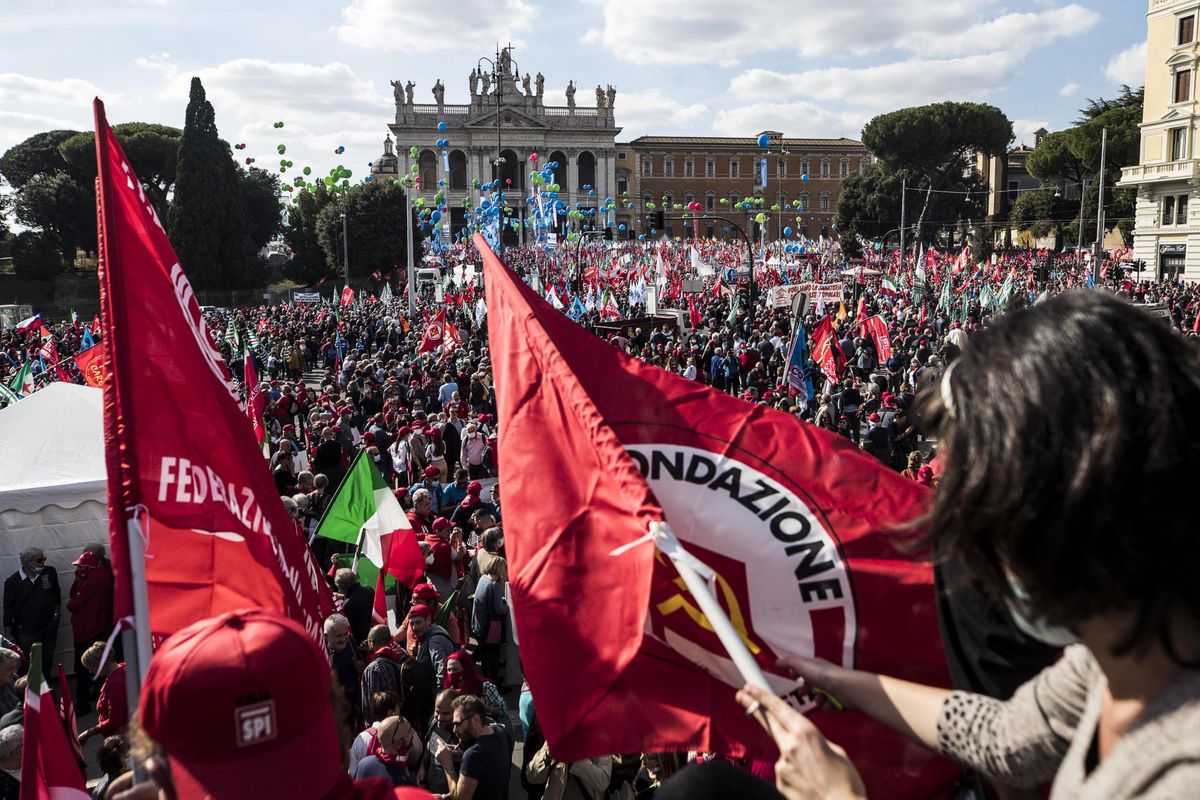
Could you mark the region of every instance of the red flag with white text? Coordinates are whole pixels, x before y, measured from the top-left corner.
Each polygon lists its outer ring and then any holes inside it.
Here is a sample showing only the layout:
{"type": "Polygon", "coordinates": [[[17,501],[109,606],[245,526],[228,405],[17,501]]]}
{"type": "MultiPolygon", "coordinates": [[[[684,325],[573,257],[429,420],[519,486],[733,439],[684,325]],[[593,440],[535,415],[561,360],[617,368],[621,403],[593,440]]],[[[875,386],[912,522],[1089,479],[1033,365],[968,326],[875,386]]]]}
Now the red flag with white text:
{"type": "Polygon", "coordinates": [[[775,744],[733,699],[743,680],[668,560],[647,540],[614,557],[613,551],[642,539],[651,520],[666,518],[686,550],[714,571],[718,600],[776,691],[793,697],[824,732],[854,758],[873,797],[944,797],[957,770],[934,754],[858,714],[824,712],[775,666],[779,656],[817,656],[848,666],[882,671],[938,686],[948,682],[937,622],[931,567],[903,558],[887,530],[925,511],[925,490],[899,477],[840,438],[775,410],[752,405],[627,356],[555,312],[500,264],[477,236],[489,301],[490,343],[500,420],[498,453],[508,501],[506,542],[515,617],[526,675],[538,705],[538,718],[555,757],[565,762],[613,752],[702,751],[775,760],[775,744]]]}
{"type": "Polygon", "coordinates": [[[244,361],[244,384],[246,391],[246,411],[254,431],[256,441],[261,445],[266,442],[267,435],[264,420],[264,416],[267,404],[267,400],[261,389],[250,352],[247,350],[244,361]]]}
{"type": "Polygon", "coordinates": [[[350,286],[346,286],[341,294],[340,303],[343,306],[350,306],[353,302],[355,292],[350,286]]]}
{"type": "Polygon", "coordinates": [[[816,362],[830,382],[836,384],[845,363],[845,358],[833,328],[831,319],[827,316],[819,322],[812,335],[813,348],[811,357],[816,362]]]}
{"type": "Polygon", "coordinates": [[[74,356],[74,360],[87,385],[96,388],[102,388],[104,379],[104,349],[102,345],[94,345],[74,356]]]}
{"type": "Polygon", "coordinates": [[[878,315],[865,318],[863,325],[863,330],[873,341],[880,363],[885,362],[892,357],[892,350],[889,333],[886,324],[878,315]]]}
{"type": "Polygon", "coordinates": [[[321,625],[333,605],[323,577],[283,506],[232,379],[206,327],[196,297],[157,216],[105,118],[103,103],[95,101],[98,176],[99,264],[105,367],[105,428],[110,534],[115,581],[115,619],[133,614],[126,520],[137,519],[143,534],[151,634],[162,638],[196,621],[238,608],[263,607],[279,611],[300,623],[316,641],[321,641],[321,625]]]}

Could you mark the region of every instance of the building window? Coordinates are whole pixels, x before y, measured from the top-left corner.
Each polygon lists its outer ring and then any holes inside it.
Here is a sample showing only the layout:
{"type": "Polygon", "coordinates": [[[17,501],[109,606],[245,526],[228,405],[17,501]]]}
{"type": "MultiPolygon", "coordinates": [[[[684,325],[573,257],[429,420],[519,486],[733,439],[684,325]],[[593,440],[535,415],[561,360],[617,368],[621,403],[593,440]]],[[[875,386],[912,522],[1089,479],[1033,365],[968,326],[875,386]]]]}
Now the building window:
{"type": "Polygon", "coordinates": [[[857,170],[860,174],[866,167],[867,163],[868,163],[866,159],[859,159],[857,170]]]}
{"type": "Polygon", "coordinates": [[[1008,183],[1008,193],[1010,202],[1015,201],[1019,190],[1019,182],[1011,179],[1008,183]]]}
{"type": "Polygon", "coordinates": [[[674,176],[674,163],[672,158],[665,158],[663,165],[663,175],[669,177],[674,176]]]}
{"type": "Polygon", "coordinates": [[[705,196],[705,209],[709,211],[715,210],[716,200],[715,194],[711,192],[707,192],[705,196]]]}
{"type": "Polygon", "coordinates": [[[787,163],[786,159],[782,157],[778,159],[777,166],[777,175],[780,177],[786,177],[787,173],[787,163]]]}
{"type": "Polygon", "coordinates": [[[740,201],[740,197],[738,193],[735,192],[730,194],[729,199],[731,205],[737,205],[740,201]]]}
{"type": "Polygon", "coordinates": [[[705,166],[705,173],[706,177],[715,177],[715,159],[711,158],[707,158],[705,166]]]}
{"type": "Polygon", "coordinates": [[[739,159],[734,158],[729,161],[729,177],[734,178],[739,177],[739,159]]]}
{"type": "Polygon", "coordinates": [[[1190,100],[1192,70],[1180,70],[1175,73],[1174,82],[1173,102],[1178,103],[1186,102],[1190,100]]]}
{"type": "Polygon", "coordinates": [[[1174,221],[1175,201],[1175,196],[1165,196],[1162,202],[1163,204],[1161,218],[1161,225],[1172,225],[1174,221]]]}
{"type": "Polygon", "coordinates": [[[1185,194],[1177,196],[1176,203],[1175,225],[1187,225],[1187,220],[1188,202],[1189,196],[1185,194]]]}
{"type": "Polygon", "coordinates": [[[820,164],[820,178],[826,178],[830,177],[830,164],[828,160],[822,160],[820,164]]]}
{"type": "Polygon", "coordinates": [[[714,238],[715,230],[714,226],[710,225],[706,227],[706,237],[710,239],[714,238]]]}
{"type": "Polygon", "coordinates": [[[685,177],[694,177],[694,161],[690,158],[685,160],[684,165],[684,173],[685,177]]]}
{"type": "Polygon", "coordinates": [[[1194,40],[1195,28],[1195,15],[1190,15],[1185,17],[1180,18],[1178,22],[1178,36],[1177,45],[1191,44],[1194,40]]]}
{"type": "Polygon", "coordinates": [[[799,198],[800,202],[799,211],[804,212],[808,210],[809,202],[809,194],[806,192],[801,194],[799,198]]]}
{"type": "Polygon", "coordinates": [[[830,211],[830,194],[827,192],[823,192],[820,197],[820,211],[830,211]]]}
{"type": "Polygon", "coordinates": [[[652,175],[652,159],[649,156],[643,157],[642,167],[643,175],[648,176],[652,175]]]}
{"type": "Polygon", "coordinates": [[[652,201],[652,194],[649,192],[645,192],[642,197],[643,207],[647,207],[652,201]]]}
{"type": "Polygon", "coordinates": [[[802,175],[810,175],[811,171],[810,168],[810,164],[809,160],[805,159],[801,161],[801,171],[802,175]]]}
{"type": "Polygon", "coordinates": [[[628,192],[628,175],[622,174],[617,176],[617,190],[618,194],[623,195],[628,192]]]}
{"type": "Polygon", "coordinates": [[[694,193],[689,191],[684,194],[684,200],[685,206],[695,202],[695,197],[694,193]]]}
{"type": "Polygon", "coordinates": [[[669,210],[674,202],[672,194],[668,193],[664,193],[663,200],[664,210],[669,210]]]}
{"type": "Polygon", "coordinates": [[[840,163],[839,170],[839,176],[843,178],[847,177],[849,174],[849,161],[843,158],[840,163]]]}
{"type": "Polygon", "coordinates": [[[624,152],[618,152],[618,156],[617,156],[619,160],[625,160],[626,158],[626,153],[624,152]]]}
{"type": "Polygon", "coordinates": [[[1177,161],[1184,160],[1188,157],[1187,136],[1187,127],[1174,128],[1169,131],[1170,161],[1177,161]]]}

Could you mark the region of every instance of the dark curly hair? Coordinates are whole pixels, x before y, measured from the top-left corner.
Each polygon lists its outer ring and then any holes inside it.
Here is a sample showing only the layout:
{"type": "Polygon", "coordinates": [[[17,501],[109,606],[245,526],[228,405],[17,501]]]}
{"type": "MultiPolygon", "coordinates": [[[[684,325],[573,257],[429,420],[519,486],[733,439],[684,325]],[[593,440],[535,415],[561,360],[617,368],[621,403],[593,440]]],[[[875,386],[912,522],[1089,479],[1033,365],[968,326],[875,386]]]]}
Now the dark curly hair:
{"type": "Polygon", "coordinates": [[[1120,635],[1114,649],[1118,656],[1158,642],[1173,661],[1190,667],[1200,664],[1196,653],[1181,654],[1171,635],[1172,618],[1182,612],[1200,624],[1200,537],[1191,500],[1200,485],[1200,350],[1165,324],[1117,297],[1079,289],[1001,317],[988,329],[975,335],[939,385],[932,385],[921,398],[926,429],[938,436],[944,472],[932,510],[925,519],[928,545],[938,557],[961,558],[984,586],[999,598],[1011,598],[1006,570],[1022,582],[1036,610],[1052,623],[1069,626],[1100,613],[1131,612],[1133,621],[1120,635]]]}

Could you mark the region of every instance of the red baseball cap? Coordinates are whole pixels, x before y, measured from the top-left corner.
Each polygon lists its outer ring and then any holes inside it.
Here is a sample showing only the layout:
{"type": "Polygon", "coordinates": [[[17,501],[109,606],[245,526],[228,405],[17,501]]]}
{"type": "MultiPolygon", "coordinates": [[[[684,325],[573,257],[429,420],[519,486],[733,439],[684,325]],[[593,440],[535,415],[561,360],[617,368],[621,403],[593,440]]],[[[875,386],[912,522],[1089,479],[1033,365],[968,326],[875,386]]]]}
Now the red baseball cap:
{"type": "Polygon", "coordinates": [[[154,655],[139,697],[139,718],[143,729],[166,749],[180,800],[232,797],[276,796],[319,799],[335,787],[341,776],[340,742],[329,699],[330,673],[326,656],[299,624],[270,609],[242,609],[193,624],[170,637],[154,655]]]}
{"type": "Polygon", "coordinates": [[[435,518],[432,524],[432,530],[437,531],[448,529],[454,527],[451,521],[445,517],[438,516],[440,517],[435,518]]]}
{"type": "Polygon", "coordinates": [[[482,491],[482,484],[476,480],[472,481],[467,485],[466,490],[468,494],[480,494],[482,491]]]}
{"type": "Polygon", "coordinates": [[[101,566],[101,559],[99,555],[92,551],[85,551],[72,563],[75,565],[90,568],[95,568],[101,566]]]}
{"type": "Polygon", "coordinates": [[[433,617],[433,611],[431,607],[425,604],[418,604],[411,607],[408,616],[409,618],[416,617],[433,617]]]}
{"type": "Polygon", "coordinates": [[[440,595],[436,588],[432,583],[423,583],[415,586],[412,593],[414,598],[422,600],[435,600],[440,599],[440,595]]]}

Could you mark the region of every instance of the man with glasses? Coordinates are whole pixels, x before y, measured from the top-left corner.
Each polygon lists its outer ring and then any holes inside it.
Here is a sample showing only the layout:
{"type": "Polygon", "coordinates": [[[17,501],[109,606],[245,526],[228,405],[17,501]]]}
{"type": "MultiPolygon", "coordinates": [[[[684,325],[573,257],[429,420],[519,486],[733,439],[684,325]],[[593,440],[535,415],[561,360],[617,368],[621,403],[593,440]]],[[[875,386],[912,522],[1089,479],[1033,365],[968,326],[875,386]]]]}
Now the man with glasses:
{"type": "Polygon", "coordinates": [[[30,653],[33,644],[41,642],[44,674],[51,674],[60,613],[61,596],[57,572],[53,567],[47,565],[45,554],[40,548],[30,547],[20,552],[20,568],[6,579],[4,587],[3,618],[5,636],[16,642],[23,652],[30,653]]]}
{"type": "Polygon", "coordinates": [[[489,725],[485,720],[486,708],[479,696],[463,695],[454,700],[451,726],[462,748],[461,766],[454,765],[453,748],[443,748],[436,759],[445,771],[450,791],[439,796],[443,800],[507,800],[511,764],[506,735],[502,727],[489,725]]]}

